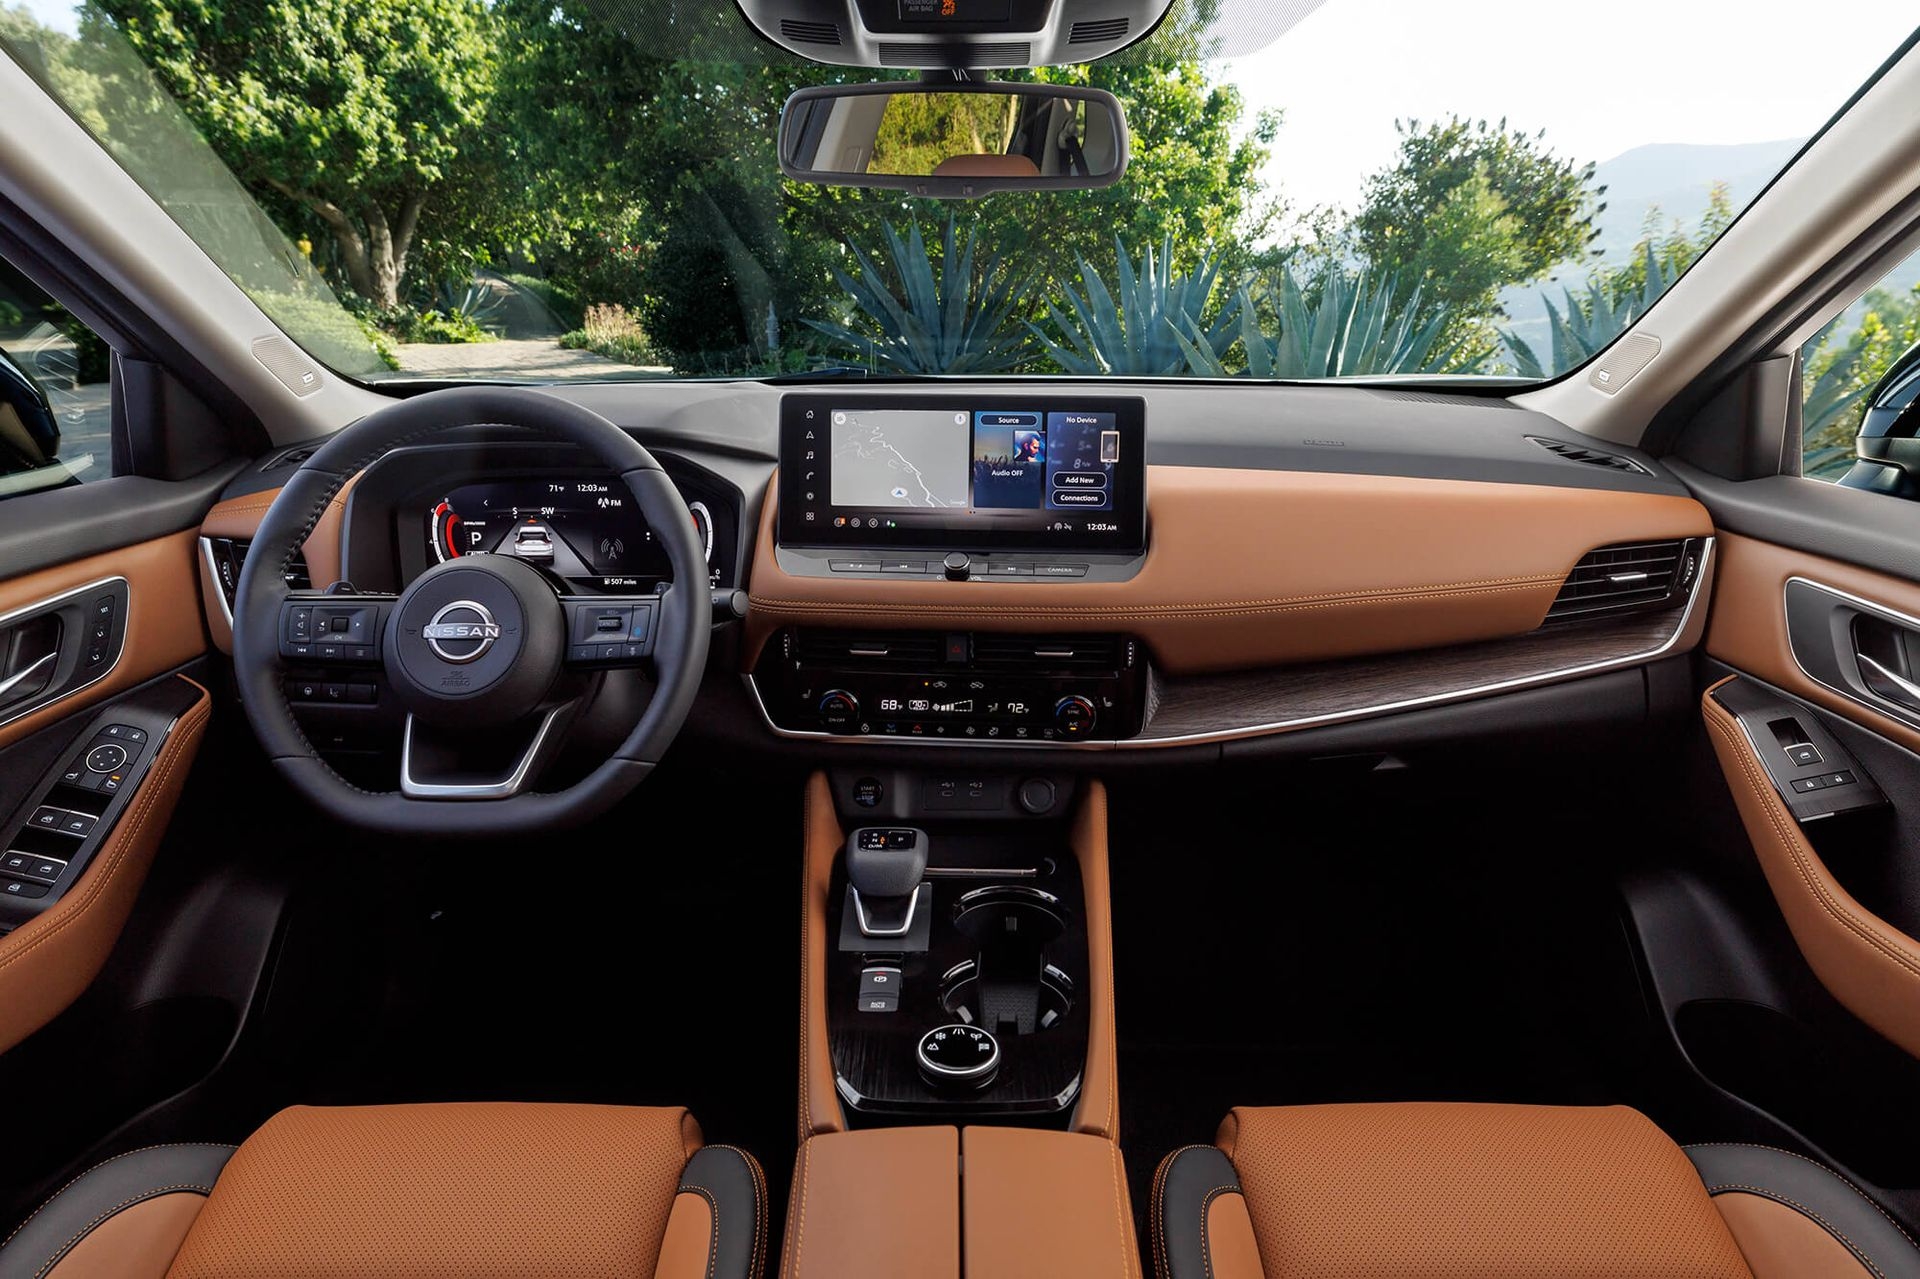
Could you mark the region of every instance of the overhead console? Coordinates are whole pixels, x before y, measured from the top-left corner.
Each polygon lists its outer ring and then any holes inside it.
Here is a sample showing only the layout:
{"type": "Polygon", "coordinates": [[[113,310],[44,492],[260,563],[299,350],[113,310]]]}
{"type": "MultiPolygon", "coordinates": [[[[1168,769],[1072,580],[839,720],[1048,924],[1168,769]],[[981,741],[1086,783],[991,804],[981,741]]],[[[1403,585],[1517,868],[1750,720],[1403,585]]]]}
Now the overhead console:
{"type": "Polygon", "coordinates": [[[1019,397],[790,395],[782,399],[778,555],[783,570],[801,577],[989,579],[1017,584],[1047,581],[1126,581],[1137,573],[1146,540],[1145,406],[1141,399],[1036,395],[1019,397]]]}
{"type": "Polygon", "coordinates": [[[904,66],[971,69],[1055,65],[1106,57],[1153,32],[1169,9],[1171,0],[739,0],[742,11],[764,36],[794,53],[819,62],[866,67],[904,66]]]}

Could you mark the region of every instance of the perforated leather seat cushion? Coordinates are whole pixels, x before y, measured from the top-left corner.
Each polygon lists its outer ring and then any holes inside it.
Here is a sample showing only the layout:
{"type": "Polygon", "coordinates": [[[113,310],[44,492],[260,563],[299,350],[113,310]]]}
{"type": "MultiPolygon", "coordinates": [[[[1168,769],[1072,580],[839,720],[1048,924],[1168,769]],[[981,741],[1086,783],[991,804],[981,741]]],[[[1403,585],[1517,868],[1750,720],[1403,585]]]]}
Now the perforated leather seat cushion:
{"type": "Polygon", "coordinates": [[[1539,1279],[1750,1279],[1742,1254],[1686,1155],[1642,1114],[1624,1107],[1578,1108],[1417,1104],[1236,1109],[1223,1125],[1218,1140],[1236,1168],[1251,1216],[1266,1279],[1539,1279]]]}
{"type": "Polygon", "coordinates": [[[686,1110],[552,1105],[454,1104],[336,1109],[293,1108],[274,1117],[235,1151],[168,1273],[170,1279],[628,1279],[652,1276],[683,1167],[700,1144],[700,1131],[686,1110]]]}

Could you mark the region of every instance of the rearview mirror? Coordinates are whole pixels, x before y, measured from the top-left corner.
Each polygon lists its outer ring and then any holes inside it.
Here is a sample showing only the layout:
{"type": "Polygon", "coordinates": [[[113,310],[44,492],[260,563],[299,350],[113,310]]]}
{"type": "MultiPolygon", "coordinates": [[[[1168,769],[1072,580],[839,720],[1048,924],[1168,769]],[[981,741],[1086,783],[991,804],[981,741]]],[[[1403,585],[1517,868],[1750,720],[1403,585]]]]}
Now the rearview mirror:
{"type": "Polygon", "coordinates": [[[1128,131],[1122,106],[1110,92],[1082,87],[993,83],[920,84],[892,82],[803,88],[789,98],[783,110],[780,139],[781,170],[789,179],[820,184],[903,190],[919,196],[974,198],[1000,191],[1094,189],[1113,185],[1124,175],[1129,159],[1128,131]]]}

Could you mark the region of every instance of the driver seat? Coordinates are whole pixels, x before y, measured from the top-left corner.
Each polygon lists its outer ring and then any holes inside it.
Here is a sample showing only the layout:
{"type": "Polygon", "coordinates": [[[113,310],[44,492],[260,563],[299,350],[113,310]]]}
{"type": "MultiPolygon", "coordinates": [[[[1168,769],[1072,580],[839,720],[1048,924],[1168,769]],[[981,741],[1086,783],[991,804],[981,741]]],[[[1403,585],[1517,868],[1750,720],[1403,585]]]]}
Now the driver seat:
{"type": "Polygon", "coordinates": [[[752,1156],[728,1146],[703,1146],[699,1127],[686,1109],[578,1105],[460,1103],[283,1110],[239,1146],[193,1143],[150,1146],[107,1160],[69,1183],[0,1246],[0,1279],[378,1279],[647,1279],[757,1279],[765,1252],[764,1179],[752,1156]]]}

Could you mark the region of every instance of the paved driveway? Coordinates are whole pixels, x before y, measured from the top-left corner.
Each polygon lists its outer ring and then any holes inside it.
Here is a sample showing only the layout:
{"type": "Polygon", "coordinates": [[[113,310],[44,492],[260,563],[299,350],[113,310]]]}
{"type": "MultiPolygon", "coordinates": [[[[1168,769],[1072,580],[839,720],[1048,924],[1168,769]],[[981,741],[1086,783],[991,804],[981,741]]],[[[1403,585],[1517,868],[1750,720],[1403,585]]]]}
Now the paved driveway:
{"type": "Polygon", "coordinates": [[[672,369],[662,366],[642,367],[611,360],[589,352],[561,348],[553,338],[537,339],[512,339],[470,344],[398,344],[394,350],[404,372],[426,377],[451,379],[501,377],[517,379],[567,381],[600,380],[669,375],[672,369]]]}

